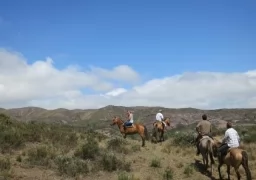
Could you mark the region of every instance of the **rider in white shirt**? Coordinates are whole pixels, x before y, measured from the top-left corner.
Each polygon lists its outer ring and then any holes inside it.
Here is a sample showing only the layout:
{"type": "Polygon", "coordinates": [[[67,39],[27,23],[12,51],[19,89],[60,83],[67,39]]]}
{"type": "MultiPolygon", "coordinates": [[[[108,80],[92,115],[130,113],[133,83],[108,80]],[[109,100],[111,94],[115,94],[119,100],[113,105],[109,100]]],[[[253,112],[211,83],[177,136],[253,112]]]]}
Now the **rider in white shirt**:
{"type": "Polygon", "coordinates": [[[124,123],[124,128],[128,126],[132,126],[134,122],[133,119],[133,113],[131,111],[127,111],[128,120],[124,123]]]}
{"type": "Polygon", "coordinates": [[[156,115],[156,121],[158,121],[163,122],[166,127],[166,123],[162,120],[164,120],[164,117],[162,113],[162,112],[161,108],[158,113],[156,115]]]}
{"type": "Polygon", "coordinates": [[[222,160],[223,155],[224,156],[225,156],[229,148],[234,148],[239,147],[240,143],[240,138],[237,131],[233,128],[231,123],[229,121],[227,124],[227,129],[225,133],[225,135],[222,141],[222,145],[223,146],[219,147],[218,151],[221,153],[219,154],[222,160]]]}

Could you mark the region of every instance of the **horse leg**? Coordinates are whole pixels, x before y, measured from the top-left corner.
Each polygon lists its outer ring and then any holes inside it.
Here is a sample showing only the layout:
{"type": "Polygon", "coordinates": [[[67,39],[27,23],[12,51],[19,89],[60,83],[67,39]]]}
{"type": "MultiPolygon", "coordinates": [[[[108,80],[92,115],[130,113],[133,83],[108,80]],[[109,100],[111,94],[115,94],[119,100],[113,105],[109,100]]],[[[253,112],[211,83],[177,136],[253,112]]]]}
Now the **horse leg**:
{"type": "Polygon", "coordinates": [[[222,180],[221,171],[220,172],[222,164],[221,162],[218,166],[219,179],[222,180]]]}
{"type": "Polygon", "coordinates": [[[146,146],[145,145],[145,137],[142,135],[140,135],[142,140],[142,147],[146,146]]]}
{"type": "Polygon", "coordinates": [[[160,141],[159,137],[159,133],[157,128],[156,131],[156,141],[159,142],[160,141]]]}
{"type": "Polygon", "coordinates": [[[241,178],[241,176],[239,172],[238,167],[236,167],[235,170],[237,177],[238,180],[242,179],[241,178]]]}
{"type": "Polygon", "coordinates": [[[164,129],[161,133],[162,139],[163,142],[164,140],[164,129]]]}
{"type": "Polygon", "coordinates": [[[211,151],[209,154],[211,162],[211,176],[213,172],[213,164],[215,164],[213,157],[213,155],[211,151]]]}
{"type": "Polygon", "coordinates": [[[230,165],[227,165],[227,168],[228,180],[230,180],[230,165]]]}
{"type": "Polygon", "coordinates": [[[164,141],[163,140],[163,131],[161,131],[160,134],[160,142],[164,141]]]}
{"type": "Polygon", "coordinates": [[[208,156],[208,152],[206,150],[205,154],[205,158],[206,162],[205,167],[207,171],[207,169],[209,164],[208,160],[209,162],[208,156]]]}
{"type": "Polygon", "coordinates": [[[215,164],[215,161],[213,157],[213,153],[211,151],[209,154],[211,162],[211,164],[215,164]]]}

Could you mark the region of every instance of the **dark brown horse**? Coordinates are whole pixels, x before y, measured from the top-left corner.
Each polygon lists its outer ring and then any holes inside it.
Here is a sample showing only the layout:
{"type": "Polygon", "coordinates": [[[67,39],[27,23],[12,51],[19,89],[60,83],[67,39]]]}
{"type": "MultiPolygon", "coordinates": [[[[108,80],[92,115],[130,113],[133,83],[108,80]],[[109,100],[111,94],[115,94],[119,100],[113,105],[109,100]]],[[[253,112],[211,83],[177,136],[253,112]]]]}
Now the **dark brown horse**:
{"type": "MultiPolygon", "coordinates": [[[[252,180],[251,173],[248,164],[248,155],[246,151],[238,147],[239,148],[230,148],[227,153],[223,159],[218,159],[219,163],[218,167],[219,177],[221,180],[222,178],[220,170],[220,169],[223,164],[225,164],[227,165],[227,169],[228,179],[230,180],[230,167],[234,167],[238,180],[242,179],[241,178],[241,176],[238,169],[239,169],[240,165],[242,165],[245,171],[247,178],[247,180],[252,180]]],[[[215,148],[213,149],[214,151],[214,156],[217,157],[217,147],[218,149],[221,145],[221,142],[217,140],[215,140],[215,148]]]]}
{"type": "Polygon", "coordinates": [[[142,140],[142,147],[145,146],[145,140],[148,140],[148,132],[146,126],[142,125],[144,124],[137,123],[133,123],[133,125],[131,126],[126,126],[124,129],[124,123],[121,119],[120,117],[115,116],[112,120],[112,124],[110,125],[116,125],[118,126],[120,131],[124,138],[126,138],[126,135],[137,134],[139,134],[141,136],[142,140]]]}
{"type": "Polygon", "coordinates": [[[163,121],[165,122],[155,121],[153,124],[153,132],[152,136],[154,136],[155,137],[157,142],[165,141],[164,140],[164,133],[165,127],[164,122],[167,126],[170,126],[170,118],[166,117],[168,118],[165,118],[163,121]],[[160,132],[160,138],[158,141],[159,134],[160,132]]]}

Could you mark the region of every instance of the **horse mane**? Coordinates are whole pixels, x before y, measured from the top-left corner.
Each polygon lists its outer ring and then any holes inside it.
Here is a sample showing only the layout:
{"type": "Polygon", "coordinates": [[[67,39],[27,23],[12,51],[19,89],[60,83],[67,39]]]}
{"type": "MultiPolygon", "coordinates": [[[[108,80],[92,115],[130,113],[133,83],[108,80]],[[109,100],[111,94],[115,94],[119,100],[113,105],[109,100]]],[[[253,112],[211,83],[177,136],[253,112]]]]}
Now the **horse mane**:
{"type": "Polygon", "coordinates": [[[122,122],[124,122],[121,118],[120,116],[114,116],[122,122]]]}
{"type": "Polygon", "coordinates": [[[170,120],[170,117],[166,117],[165,116],[164,121],[168,119],[170,120]]]}

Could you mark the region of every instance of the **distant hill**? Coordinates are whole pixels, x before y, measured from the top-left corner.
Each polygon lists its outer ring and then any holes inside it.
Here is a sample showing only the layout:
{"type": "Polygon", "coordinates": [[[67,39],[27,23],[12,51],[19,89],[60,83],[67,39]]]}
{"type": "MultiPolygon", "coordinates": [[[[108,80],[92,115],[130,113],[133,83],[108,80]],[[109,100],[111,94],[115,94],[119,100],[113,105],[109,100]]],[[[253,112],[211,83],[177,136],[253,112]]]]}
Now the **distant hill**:
{"type": "Polygon", "coordinates": [[[222,126],[226,121],[230,120],[237,123],[248,124],[256,124],[256,109],[225,109],[207,110],[203,110],[191,108],[182,108],[178,109],[159,107],[132,107],[114,106],[110,105],[99,109],[86,109],[84,110],[80,109],[70,110],[61,108],[53,110],[47,110],[42,108],[36,107],[29,107],[10,109],[4,109],[0,108],[0,113],[4,113],[10,116],[14,119],[21,121],[34,121],[52,123],[71,124],[78,125],[82,126],[88,124],[88,123],[98,127],[104,127],[109,125],[113,116],[116,115],[120,116],[124,118],[126,110],[130,110],[134,111],[135,121],[142,122],[150,127],[155,118],[155,114],[157,113],[159,109],[162,109],[165,117],[170,117],[174,126],[179,124],[188,125],[196,122],[200,120],[203,113],[207,114],[209,119],[217,126],[222,126]]]}

